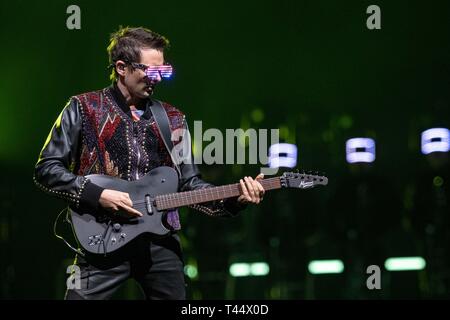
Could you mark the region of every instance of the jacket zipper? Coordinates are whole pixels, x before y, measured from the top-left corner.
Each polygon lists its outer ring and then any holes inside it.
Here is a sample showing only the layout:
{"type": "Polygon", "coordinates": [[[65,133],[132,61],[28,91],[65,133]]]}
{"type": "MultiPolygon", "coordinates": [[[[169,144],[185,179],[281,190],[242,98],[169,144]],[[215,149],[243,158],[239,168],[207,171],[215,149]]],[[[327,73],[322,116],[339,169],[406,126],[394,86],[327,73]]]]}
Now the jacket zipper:
{"type": "Polygon", "coordinates": [[[139,168],[141,155],[140,152],[140,148],[137,140],[138,136],[138,125],[135,123],[133,123],[133,142],[136,149],[137,155],[137,164],[135,174],[135,179],[138,180],[139,178],[139,168]]]}

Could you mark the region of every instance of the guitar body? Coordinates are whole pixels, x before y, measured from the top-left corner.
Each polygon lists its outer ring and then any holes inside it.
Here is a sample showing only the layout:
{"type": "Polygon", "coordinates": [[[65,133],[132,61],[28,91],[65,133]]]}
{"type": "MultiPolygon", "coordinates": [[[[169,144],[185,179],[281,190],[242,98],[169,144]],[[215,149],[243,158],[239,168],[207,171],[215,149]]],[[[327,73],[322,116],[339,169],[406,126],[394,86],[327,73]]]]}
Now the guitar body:
{"type": "Polygon", "coordinates": [[[177,193],[179,180],[177,172],[172,168],[163,166],[154,169],[138,181],[129,181],[109,176],[96,174],[87,176],[91,182],[104,188],[125,192],[129,194],[133,204],[133,208],[141,212],[144,216],[131,218],[126,214],[122,213],[116,214],[99,210],[98,212],[82,212],[70,209],[70,216],[74,233],[79,244],[88,252],[94,254],[105,254],[113,252],[124,247],[135,238],[142,234],[148,234],[155,237],[162,237],[166,236],[171,232],[170,227],[166,222],[166,211],[158,211],[154,203],[155,196],[163,194],[177,193]]]}

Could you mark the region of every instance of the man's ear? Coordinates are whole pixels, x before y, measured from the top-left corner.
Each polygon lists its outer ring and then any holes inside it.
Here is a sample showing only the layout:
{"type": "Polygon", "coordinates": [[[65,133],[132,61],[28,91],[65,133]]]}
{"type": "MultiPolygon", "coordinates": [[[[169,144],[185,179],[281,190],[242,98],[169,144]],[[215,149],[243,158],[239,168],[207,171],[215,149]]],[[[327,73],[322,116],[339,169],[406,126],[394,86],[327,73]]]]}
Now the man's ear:
{"type": "Polygon", "coordinates": [[[120,60],[118,60],[117,62],[116,60],[115,66],[117,74],[121,75],[119,76],[123,76],[125,75],[125,71],[126,65],[124,61],[120,60]]]}

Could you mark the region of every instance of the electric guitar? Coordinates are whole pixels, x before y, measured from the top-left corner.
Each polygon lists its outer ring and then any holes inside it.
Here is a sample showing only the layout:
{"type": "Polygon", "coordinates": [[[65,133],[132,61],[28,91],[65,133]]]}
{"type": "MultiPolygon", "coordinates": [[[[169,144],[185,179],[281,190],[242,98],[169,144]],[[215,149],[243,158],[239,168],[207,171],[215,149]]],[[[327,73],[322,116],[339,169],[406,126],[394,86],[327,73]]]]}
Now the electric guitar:
{"type": "MultiPolygon", "coordinates": [[[[82,212],[69,208],[71,222],[74,233],[79,244],[88,252],[92,254],[108,254],[124,247],[134,239],[143,234],[148,234],[154,237],[163,237],[168,235],[172,230],[167,220],[167,214],[168,210],[190,205],[239,196],[242,192],[239,183],[182,192],[177,192],[179,183],[178,174],[173,168],[162,166],[152,170],[140,180],[128,181],[111,176],[95,174],[86,176],[94,183],[105,188],[129,193],[134,208],[144,215],[140,217],[131,217],[123,213],[115,214],[100,209],[96,212],[82,212]]],[[[280,176],[259,180],[266,191],[281,188],[293,188],[306,189],[321,185],[327,185],[328,179],[324,176],[315,175],[308,173],[299,173],[287,172],[280,176]]]]}

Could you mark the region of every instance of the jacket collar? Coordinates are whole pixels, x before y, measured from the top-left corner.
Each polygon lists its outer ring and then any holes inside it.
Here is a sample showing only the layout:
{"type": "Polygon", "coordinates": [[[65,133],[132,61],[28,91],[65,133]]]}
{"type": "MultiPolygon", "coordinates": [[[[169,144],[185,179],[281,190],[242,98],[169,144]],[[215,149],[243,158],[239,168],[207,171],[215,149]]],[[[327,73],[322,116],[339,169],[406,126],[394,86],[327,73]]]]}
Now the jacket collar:
{"type": "MultiPolygon", "coordinates": [[[[110,91],[116,103],[122,110],[125,113],[131,118],[132,118],[131,110],[130,109],[126,102],[126,100],[122,93],[118,87],[116,82],[114,82],[110,87],[110,91]]],[[[153,103],[151,99],[149,97],[145,106],[144,113],[141,117],[148,120],[150,119],[152,115],[151,112],[150,107],[153,103]]]]}

